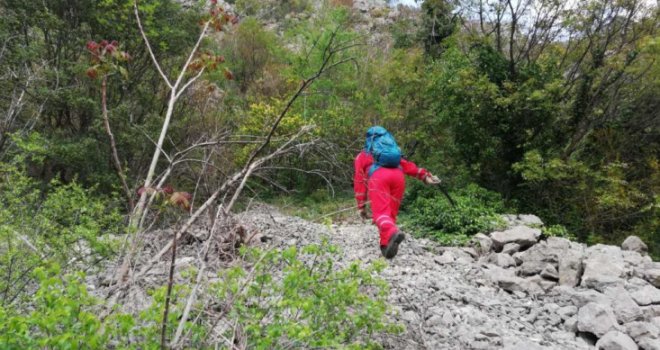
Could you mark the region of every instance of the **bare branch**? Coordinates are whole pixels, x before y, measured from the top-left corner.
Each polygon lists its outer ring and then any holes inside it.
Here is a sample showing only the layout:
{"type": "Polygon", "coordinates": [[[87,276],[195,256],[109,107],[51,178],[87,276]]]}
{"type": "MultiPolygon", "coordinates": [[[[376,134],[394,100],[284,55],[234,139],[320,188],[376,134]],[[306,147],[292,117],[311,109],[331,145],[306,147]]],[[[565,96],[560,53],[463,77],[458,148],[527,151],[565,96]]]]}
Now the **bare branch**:
{"type": "Polygon", "coordinates": [[[147,47],[149,54],[154,65],[161,76],[169,88],[172,89],[173,87],[171,83],[166,75],[163,71],[158,61],[155,56],[149,41],[144,30],[140,19],[138,7],[138,1],[136,0],[134,2],[134,11],[139,29],[141,35],[147,47]]]}

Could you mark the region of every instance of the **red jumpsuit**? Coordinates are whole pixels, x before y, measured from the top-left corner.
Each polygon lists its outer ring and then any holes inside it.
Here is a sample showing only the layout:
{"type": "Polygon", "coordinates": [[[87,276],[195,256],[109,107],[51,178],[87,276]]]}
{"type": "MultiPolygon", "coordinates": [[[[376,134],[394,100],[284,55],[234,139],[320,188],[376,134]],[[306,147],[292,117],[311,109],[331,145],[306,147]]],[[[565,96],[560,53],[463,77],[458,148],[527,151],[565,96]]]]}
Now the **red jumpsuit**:
{"type": "Polygon", "coordinates": [[[381,246],[387,246],[391,237],[397,232],[396,219],[405,188],[405,181],[404,174],[415,177],[421,180],[427,175],[428,171],[422,168],[418,168],[413,162],[402,159],[399,168],[390,168],[380,167],[369,177],[369,171],[373,163],[373,157],[363,150],[354,161],[355,172],[354,177],[354,190],[357,203],[360,209],[364,208],[367,198],[371,201],[372,217],[373,222],[379,229],[381,246]]]}

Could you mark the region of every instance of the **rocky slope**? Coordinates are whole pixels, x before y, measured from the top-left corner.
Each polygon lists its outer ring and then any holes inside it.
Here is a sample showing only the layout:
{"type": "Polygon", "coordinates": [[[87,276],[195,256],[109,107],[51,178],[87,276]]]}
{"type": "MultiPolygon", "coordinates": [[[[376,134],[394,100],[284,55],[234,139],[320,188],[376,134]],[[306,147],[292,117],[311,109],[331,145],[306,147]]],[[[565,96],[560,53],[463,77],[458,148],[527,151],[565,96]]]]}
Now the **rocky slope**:
{"type": "MultiPolygon", "coordinates": [[[[390,302],[395,311],[391,317],[406,325],[406,334],[381,340],[385,347],[395,349],[530,349],[660,349],[660,265],[644,255],[645,245],[632,237],[621,247],[599,245],[588,247],[560,238],[541,239],[540,220],[533,216],[507,216],[508,229],[475,237],[472,248],[446,248],[427,240],[408,237],[401,247],[399,254],[381,275],[391,284],[390,302]]],[[[335,225],[330,228],[278,213],[271,208],[263,207],[244,214],[242,219],[250,227],[273,239],[269,244],[284,246],[320,242],[323,236],[343,250],[338,259],[340,264],[357,259],[367,262],[380,259],[376,228],[365,223],[335,225]]]]}

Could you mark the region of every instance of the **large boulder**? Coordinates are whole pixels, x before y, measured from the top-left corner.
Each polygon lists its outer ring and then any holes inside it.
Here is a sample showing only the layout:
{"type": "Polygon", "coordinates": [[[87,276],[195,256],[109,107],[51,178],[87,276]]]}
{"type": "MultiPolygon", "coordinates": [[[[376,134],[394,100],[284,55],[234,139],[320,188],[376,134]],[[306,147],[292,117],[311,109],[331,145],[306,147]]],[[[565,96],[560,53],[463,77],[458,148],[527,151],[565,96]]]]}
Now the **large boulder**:
{"type": "Polygon", "coordinates": [[[614,330],[617,325],[617,320],[611,308],[607,306],[591,302],[578,309],[578,321],[577,325],[579,331],[593,334],[600,338],[610,331],[614,330]]]}
{"type": "Polygon", "coordinates": [[[602,338],[600,338],[596,344],[596,349],[601,350],[637,350],[638,347],[634,341],[630,337],[623,333],[618,331],[613,330],[604,335],[602,338]]]}
{"type": "Polygon", "coordinates": [[[504,231],[496,231],[491,233],[490,236],[493,242],[493,246],[496,251],[501,251],[504,245],[510,243],[518,243],[523,249],[536,244],[541,235],[541,229],[532,228],[525,226],[516,226],[512,228],[504,231]]]}
{"type": "Polygon", "coordinates": [[[619,287],[610,288],[605,291],[605,295],[611,298],[611,305],[618,322],[622,324],[640,320],[644,317],[644,313],[640,306],[636,303],[625,289],[619,286],[619,287]]]}
{"type": "Polygon", "coordinates": [[[540,274],[548,264],[555,266],[557,266],[559,259],[558,257],[561,252],[550,248],[547,242],[541,242],[518,255],[522,262],[522,263],[519,269],[519,273],[524,276],[528,276],[538,274],[540,274]]]}
{"type": "Polygon", "coordinates": [[[623,242],[621,246],[623,250],[632,251],[638,252],[638,253],[642,254],[647,252],[648,251],[648,247],[647,246],[639,237],[635,236],[628,236],[623,242]]]}
{"type": "Polygon", "coordinates": [[[625,273],[623,256],[619,247],[598,244],[587,249],[587,257],[584,261],[584,271],[580,285],[587,288],[592,288],[602,292],[608,288],[624,284],[623,278],[625,273]]]}
{"type": "Polygon", "coordinates": [[[660,289],[656,288],[651,285],[646,285],[630,293],[632,298],[638,305],[643,306],[655,304],[660,304],[660,289]]]}

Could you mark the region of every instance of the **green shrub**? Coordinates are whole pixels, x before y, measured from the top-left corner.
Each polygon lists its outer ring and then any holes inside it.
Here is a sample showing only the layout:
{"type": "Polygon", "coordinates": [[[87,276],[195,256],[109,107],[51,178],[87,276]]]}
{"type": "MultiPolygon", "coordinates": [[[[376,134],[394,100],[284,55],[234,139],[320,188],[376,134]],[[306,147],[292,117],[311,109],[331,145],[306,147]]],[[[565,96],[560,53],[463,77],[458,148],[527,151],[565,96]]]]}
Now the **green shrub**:
{"type": "MultiPolygon", "coordinates": [[[[251,271],[239,266],[226,271],[217,286],[220,300],[230,300],[232,309],[229,316],[238,323],[246,334],[248,348],[255,349],[290,348],[377,348],[378,344],[373,341],[375,335],[382,332],[396,332],[400,328],[385,321],[387,288],[385,281],[373,276],[386,266],[381,260],[365,268],[361,267],[359,262],[353,262],[346,267],[339,267],[331,257],[337,253],[337,248],[324,244],[305,247],[299,252],[294,246],[282,251],[267,251],[251,250],[245,253],[246,259],[254,264],[251,271]],[[276,280],[274,276],[281,273],[281,278],[276,280]]],[[[230,340],[233,334],[227,334],[230,340]]]]}
{"type": "Polygon", "coordinates": [[[561,225],[550,225],[552,226],[544,227],[543,226],[542,231],[545,236],[552,237],[560,237],[565,238],[571,240],[575,240],[577,239],[575,235],[569,232],[569,231],[565,226],[561,225]]]}
{"type": "Polygon", "coordinates": [[[40,287],[32,300],[32,311],[27,314],[16,309],[0,307],[0,349],[104,349],[107,342],[107,338],[102,331],[102,324],[90,308],[96,304],[95,299],[89,296],[85,287],[82,274],[74,274],[61,277],[59,266],[55,265],[47,269],[41,268],[36,269],[34,275],[40,282],[40,287]]]}
{"type": "Polygon", "coordinates": [[[65,184],[52,180],[44,189],[42,184],[26,175],[24,170],[14,165],[0,163],[0,207],[0,271],[6,271],[0,283],[0,302],[11,303],[23,296],[25,290],[29,290],[34,280],[31,273],[34,269],[49,262],[55,262],[65,267],[73,263],[89,263],[108,256],[112,253],[112,246],[106,241],[100,239],[102,233],[116,233],[120,230],[122,217],[115,202],[111,199],[95,195],[94,189],[84,188],[76,182],[65,184]]]}
{"type": "Polygon", "coordinates": [[[457,206],[452,205],[439,189],[427,187],[423,188],[416,184],[411,187],[410,198],[404,201],[404,213],[402,217],[403,224],[416,235],[435,239],[444,244],[462,244],[471,236],[479,232],[486,232],[496,227],[501,221],[499,214],[504,211],[503,201],[499,194],[487,190],[473,184],[461,189],[449,193],[457,206]]]}

